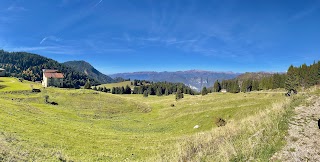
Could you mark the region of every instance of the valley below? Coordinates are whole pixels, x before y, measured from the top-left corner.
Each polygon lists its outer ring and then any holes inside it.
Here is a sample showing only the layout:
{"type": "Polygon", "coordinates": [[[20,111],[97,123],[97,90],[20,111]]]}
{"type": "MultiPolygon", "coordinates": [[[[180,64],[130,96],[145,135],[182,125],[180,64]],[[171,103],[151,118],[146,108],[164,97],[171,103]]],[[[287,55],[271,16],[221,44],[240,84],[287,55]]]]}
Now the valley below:
{"type": "Polygon", "coordinates": [[[5,78],[1,77],[0,101],[1,105],[0,112],[0,158],[5,161],[113,161],[211,161],[216,158],[225,161],[236,160],[245,161],[254,159],[263,161],[270,158],[275,151],[280,149],[284,144],[283,140],[286,133],[287,124],[292,108],[303,102],[305,94],[291,98],[287,98],[281,93],[266,93],[262,92],[234,94],[230,93],[211,93],[205,96],[197,95],[187,95],[182,99],[176,101],[174,95],[164,96],[154,96],[144,97],[140,95],[117,95],[82,89],[41,88],[41,93],[32,93],[30,86],[40,89],[41,85],[33,82],[25,81],[21,82],[15,78],[5,78]],[[226,121],[226,125],[218,127],[216,121],[220,118],[226,121]],[[52,105],[45,102],[46,95],[50,102],[55,102],[59,105],[52,105]]]}

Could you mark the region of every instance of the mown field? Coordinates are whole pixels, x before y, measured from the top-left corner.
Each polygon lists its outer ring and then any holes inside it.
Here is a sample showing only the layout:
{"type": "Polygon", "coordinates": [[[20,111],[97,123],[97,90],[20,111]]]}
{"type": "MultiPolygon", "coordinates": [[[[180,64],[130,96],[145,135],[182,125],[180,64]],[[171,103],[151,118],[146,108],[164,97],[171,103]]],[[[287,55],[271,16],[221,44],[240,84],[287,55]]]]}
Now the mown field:
{"type": "Polygon", "coordinates": [[[105,87],[109,89],[112,89],[114,87],[123,87],[121,86],[126,87],[127,85],[131,87],[131,88],[135,87],[131,85],[131,81],[125,81],[123,82],[115,83],[103,84],[96,87],[103,87],[101,88],[105,87]]]}
{"type": "Polygon", "coordinates": [[[0,161],[20,160],[37,161],[119,161],[210,161],[222,161],[237,160],[244,161],[252,159],[265,160],[283,144],[281,142],[286,130],[286,118],[282,117],[288,114],[289,108],[294,106],[290,103],[299,104],[298,99],[293,102],[280,93],[241,93],[237,94],[223,93],[214,93],[203,96],[197,95],[193,96],[187,95],[177,102],[174,95],[164,96],[150,96],[145,98],[141,95],[117,95],[81,89],[76,90],[70,89],[46,88],[40,93],[30,93],[30,84],[37,88],[41,85],[25,81],[21,84],[16,78],[0,78],[0,125],[0,161]],[[215,125],[216,118],[226,119],[227,125],[219,128],[215,125]],[[45,104],[45,95],[49,96],[49,102],[56,101],[58,105],[45,104]],[[199,125],[199,129],[194,129],[194,125],[199,125]]]}

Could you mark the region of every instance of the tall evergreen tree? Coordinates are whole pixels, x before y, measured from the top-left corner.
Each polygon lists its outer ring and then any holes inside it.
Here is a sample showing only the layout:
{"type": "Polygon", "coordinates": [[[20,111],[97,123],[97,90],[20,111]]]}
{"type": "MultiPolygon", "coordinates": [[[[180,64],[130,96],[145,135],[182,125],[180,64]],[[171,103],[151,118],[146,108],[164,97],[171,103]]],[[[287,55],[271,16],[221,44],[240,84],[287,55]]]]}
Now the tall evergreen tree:
{"type": "Polygon", "coordinates": [[[169,95],[169,91],[167,87],[165,90],[165,95],[168,96],[169,95]]]}
{"type": "Polygon", "coordinates": [[[203,87],[202,91],[201,92],[202,95],[207,95],[208,93],[208,91],[206,87],[203,87]]]}
{"type": "Polygon", "coordinates": [[[157,96],[162,96],[162,89],[159,87],[158,86],[156,93],[157,96]]]}
{"type": "Polygon", "coordinates": [[[182,99],[184,97],[183,94],[179,88],[176,93],[176,100],[182,99]]]}
{"type": "Polygon", "coordinates": [[[148,91],[146,90],[144,90],[143,95],[143,97],[148,97],[148,91]]]}
{"type": "Polygon", "coordinates": [[[127,84],[125,89],[125,91],[124,89],[125,94],[131,94],[131,89],[127,84]]]}
{"type": "Polygon", "coordinates": [[[105,92],[107,92],[107,88],[104,86],[102,91],[105,92]]]}
{"type": "Polygon", "coordinates": [[[88,79],[84,86],[84,89],[91,89],[91,84],[89,80],[90,79],[88,79]]]}
{"type": "Polygon", "coordinates": [[[120,88],[119,94],[125,94],[125,90],[123,86],[120,88]]]}
{"type": "Polygon", "coordinates": [[[288,91],[292,91],[290,90],[296,91],[298,87],[299,82],[297,70],[291,65],[288,70],[287,73],[287,78],[285,84],[285,89],[288,91]]]}
{"type": "Polygon", "coordinates": [[[215,83],[214,82],[213,91],[216,92],[220,92],[221,90],[221,86],[219,81],[217,79],[215,83]]]}

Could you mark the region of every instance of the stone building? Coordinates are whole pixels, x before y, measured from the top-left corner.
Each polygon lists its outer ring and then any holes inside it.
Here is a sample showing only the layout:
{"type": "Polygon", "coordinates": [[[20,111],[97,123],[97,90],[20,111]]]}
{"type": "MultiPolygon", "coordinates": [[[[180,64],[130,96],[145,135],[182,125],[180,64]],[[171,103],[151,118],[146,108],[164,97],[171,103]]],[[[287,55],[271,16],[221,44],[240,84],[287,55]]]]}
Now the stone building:
{"type": "Polygon", "coordinates": [[[57,70],[47,69],[43,69],[43,79],[42,83],[43,87],[47,87],[51,86],[58,87],[63,87],[63,83],[64,75],[60,72],[57,70]]]}

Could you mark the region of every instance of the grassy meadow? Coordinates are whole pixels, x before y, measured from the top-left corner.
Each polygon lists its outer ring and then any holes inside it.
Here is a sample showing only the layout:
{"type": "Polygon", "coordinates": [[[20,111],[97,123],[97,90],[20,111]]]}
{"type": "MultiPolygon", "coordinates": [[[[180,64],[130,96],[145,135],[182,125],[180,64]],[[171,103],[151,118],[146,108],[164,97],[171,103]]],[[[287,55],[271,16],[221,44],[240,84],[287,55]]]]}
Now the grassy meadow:
{"type": "MultiPolygon", "coordinates": [[[[174,95],[164,96],[150,96],[145,98],[141,95],[117,95],[89,90],[79,89],[44,88],[40,93],[30,93],[30,82],[25,81],[21,84],[16,78],[4,78],[0,77],[0,85],[4,88],[0,88],[0,160],[9,161],[21,160],[34,161],[156,161],[244,161],[256,159],[262,161],[267,159],[278,149],[283,145],[282,140],[286,129],[287,115],[289,119],[291,107],[300,103],[300,97],[294,100],[286,98],[280,93],[241,93],[237,94],[225,93],[214,93],[203,96],[197,95],[193,96],[187,95],[177,102],[174,95]],[[216,118],[226,119],[227,125],[223,127],[216,127],[215,122],[216,118]],[[58,105],[46,104],[44,99],[47,94],[50,102],[55,101],[58,105]],[[199,125],[199,129],[194,129],[194,125],[199,125]]],[[[36,87],[40,87],[40,84],[32,83],[36,87]]],[[[109,86],[103,85],[109,88],[116,85],[109,86]]]]}
{"type": "Polygon", "coordinates": [[[127,85],[131,87],[131,88],[135,87],[131,85],[131,81],[125,81],[123,82],[115,83],[103,84],[96,87],[103,87],[101,88],[105,87],[109,89],[112,89],[114,87],[123,87],[121,86],[126,87],[127,85]]]}

